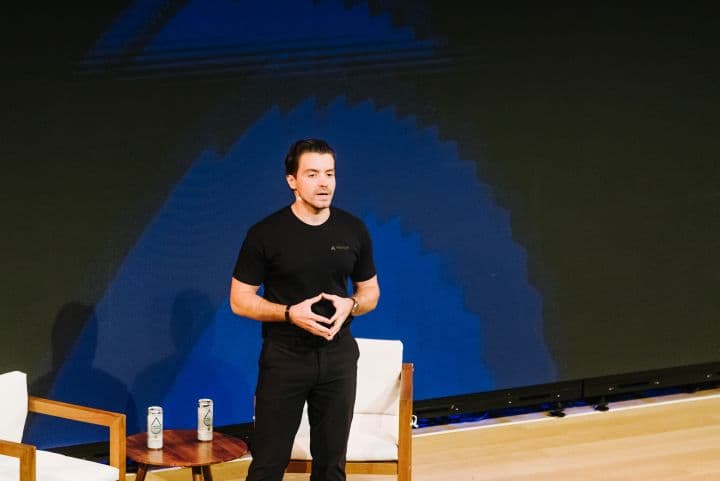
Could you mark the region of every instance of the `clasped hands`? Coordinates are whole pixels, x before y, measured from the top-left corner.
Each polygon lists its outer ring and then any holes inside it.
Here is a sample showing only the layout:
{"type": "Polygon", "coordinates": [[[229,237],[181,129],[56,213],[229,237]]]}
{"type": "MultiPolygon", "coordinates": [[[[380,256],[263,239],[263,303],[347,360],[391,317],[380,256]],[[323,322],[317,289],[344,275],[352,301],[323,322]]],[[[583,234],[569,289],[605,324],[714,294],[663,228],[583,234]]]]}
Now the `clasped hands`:
{"type": "Polygon", "coordinates": [[[290,322],[303,329],[317,336],[322,337],[327,340],[332,340],[339,331],[350,314],[354,303],[353,299],[325,293],[321,294],[303,301],[290,307],[289,314],[290,322]],[[335,308],[335,312],[330,318],[317,314],[312,311],[312,305],[324,299],[330,301],[335,308]]]}

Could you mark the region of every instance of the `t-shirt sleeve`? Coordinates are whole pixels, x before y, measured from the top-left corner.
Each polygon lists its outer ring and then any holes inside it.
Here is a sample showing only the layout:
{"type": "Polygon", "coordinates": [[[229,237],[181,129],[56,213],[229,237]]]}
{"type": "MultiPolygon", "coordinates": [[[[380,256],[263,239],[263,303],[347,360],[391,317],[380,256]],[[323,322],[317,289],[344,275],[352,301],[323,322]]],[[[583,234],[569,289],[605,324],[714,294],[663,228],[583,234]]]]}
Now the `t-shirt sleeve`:
{"type": "Polygon", "coordinates": [[[263,246],[259,235],[256,230],[250,229],[240,249],[234,270],[233,277],[239,281],[250,285],[257,286],[263,283],[266,273],[266,266],[263,246]]]}
{"type": "Polygon", "coordinates": [[[353,271],[351,274],[351,279],[355,282],[360,282],[368,280],[376,275],[376,271],[373,254],[372,241],[365,225],[361,223],[361,231],[360,238],[361,244],[358,254],[358,258],[353,271]]]}

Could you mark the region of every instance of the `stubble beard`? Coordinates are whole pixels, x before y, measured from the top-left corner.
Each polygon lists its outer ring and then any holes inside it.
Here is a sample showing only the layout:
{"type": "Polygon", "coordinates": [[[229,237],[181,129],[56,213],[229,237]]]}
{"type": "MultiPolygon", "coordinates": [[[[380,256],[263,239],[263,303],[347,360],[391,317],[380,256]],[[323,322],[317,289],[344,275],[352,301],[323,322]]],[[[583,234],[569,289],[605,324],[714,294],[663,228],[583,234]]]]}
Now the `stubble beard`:
{"type": "Polygon", "coordinates": [[[322,200],[322,198],[319,200],[314,199],[310,200],[304,198],[296,194],[296,201],[303,205],[304,209],[313,212],[314,214],[318,214],[330,208],[334,194],[335,193],[331,193],[327,195],[327,200],[322,200]]]}

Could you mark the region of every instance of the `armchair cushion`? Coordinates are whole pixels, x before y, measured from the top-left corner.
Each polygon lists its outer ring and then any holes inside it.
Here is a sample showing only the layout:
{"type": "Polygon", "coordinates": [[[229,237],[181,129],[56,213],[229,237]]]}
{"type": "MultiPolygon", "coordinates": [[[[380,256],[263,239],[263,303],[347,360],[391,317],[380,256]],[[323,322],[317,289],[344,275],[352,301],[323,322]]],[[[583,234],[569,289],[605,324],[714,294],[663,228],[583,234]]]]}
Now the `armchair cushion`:
{"type": "MultiPolygon", "coordinates": [[[[119,476],[118,469],[114,467],[46,451],[38,450],[36,454],[37,481],[73,481],[82,480],[105,481],[117,481],[119,476]]],[[[19,470],[19,460],[12,457],[0,456],[0,481],[17,481],[19,470]]]]}
{"type": "Polygon", "coordinates": [[[4,373],[0,375],[0,439],[16,442],[21,442],[28,411],[28,398],[26,374],[18,371],[4,373]]]}
{"type": "MultiPolygon", "coordinates": [[[[347,452],[347,461],[389,461],[398,459],[398,417],[390,415],[361,414],[355,413],[351,427],[347,452]]],[[[308,460],[312,459],[310,451],[309,425],[306,429],[300,429],[295,439],[290,459],[297,460],[308,460]]],[[[305,417],[303,423],[307,422],[305,417]]]]}

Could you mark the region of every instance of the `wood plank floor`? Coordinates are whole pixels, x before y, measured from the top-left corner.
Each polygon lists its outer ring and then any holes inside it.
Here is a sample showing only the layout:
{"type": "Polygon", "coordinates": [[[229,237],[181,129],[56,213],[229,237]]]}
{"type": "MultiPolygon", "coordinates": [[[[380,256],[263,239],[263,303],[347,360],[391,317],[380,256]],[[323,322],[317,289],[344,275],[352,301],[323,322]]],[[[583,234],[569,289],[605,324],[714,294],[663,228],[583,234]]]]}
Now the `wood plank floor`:
{"type": "MultiPolygon", "coordinates": [[[[539,413],[421,429],[414,432],[413,481],[521,481],[612,481],[619,480],[646,481],[720,481],[720,388],[689,394],[666,396],[611,404],[609,412],[597,412],[588,407],[569,408],[566,418],[551,418],[539,413]]],[[[241,481],[245,479],[248,461],[243,460],[213,467],[214,481],[241,481]]],[[[170,481],[191,480],[189,470],[152,471],[146,479],[150,481],[170,481]]],[[[348,481],[390,481],[393,476],[348,475],[348,481]]],[[[285,476],[285,481],[307,481],[308,475],[294,474],[285,476]]]]}

